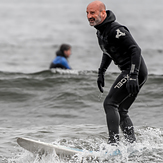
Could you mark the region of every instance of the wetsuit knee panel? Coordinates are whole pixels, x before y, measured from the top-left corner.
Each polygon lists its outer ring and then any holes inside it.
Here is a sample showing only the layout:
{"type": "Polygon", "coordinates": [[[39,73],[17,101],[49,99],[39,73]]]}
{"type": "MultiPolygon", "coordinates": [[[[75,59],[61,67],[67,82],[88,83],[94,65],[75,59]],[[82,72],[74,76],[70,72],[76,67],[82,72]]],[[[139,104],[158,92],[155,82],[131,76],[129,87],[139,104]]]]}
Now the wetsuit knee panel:
{"type": "Polygon", "coordinates": [[[124,112],[119,111],[120,117],[120,121],[122,121],[128,117],[130,117],[128,115],[128,111],[124,112]]]}
{"type": "Polygon", "coordinates": [[[104,109],[106,114],[107,114],[110,109],[115,109],[117,111],[118,110],[118,106],[120,105],[118,105],[114,102],[110,100],[109,100],[106,98],[103,104],[104,109]]]}

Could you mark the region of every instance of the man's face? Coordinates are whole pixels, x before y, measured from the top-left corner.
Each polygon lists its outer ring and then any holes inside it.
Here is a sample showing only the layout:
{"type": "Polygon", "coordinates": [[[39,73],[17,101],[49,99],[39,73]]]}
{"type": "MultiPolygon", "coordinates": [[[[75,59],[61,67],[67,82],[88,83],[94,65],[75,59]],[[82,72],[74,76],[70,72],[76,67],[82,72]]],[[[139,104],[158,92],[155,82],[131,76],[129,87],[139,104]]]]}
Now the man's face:
{"type": "Polygon", "coordinates": [[[86,13],[87,11],[87,17],[90,24],[90,26],[95,26],[101,23],[102,22],[101,13],[97,8],[97,7],[88,6],[87,9],[86,13]]]}

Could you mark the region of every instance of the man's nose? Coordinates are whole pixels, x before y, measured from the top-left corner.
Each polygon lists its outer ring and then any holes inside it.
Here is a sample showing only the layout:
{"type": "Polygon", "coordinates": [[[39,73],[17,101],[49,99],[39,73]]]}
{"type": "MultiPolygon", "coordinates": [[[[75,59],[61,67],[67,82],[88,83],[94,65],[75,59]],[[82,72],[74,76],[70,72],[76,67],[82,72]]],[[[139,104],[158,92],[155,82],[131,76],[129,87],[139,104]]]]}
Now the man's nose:
{"type": "Polygon", "coordinates": [[[87,15],[88,20],[90,17],[91,19],[91,14],[89,12],[87,15]]]}

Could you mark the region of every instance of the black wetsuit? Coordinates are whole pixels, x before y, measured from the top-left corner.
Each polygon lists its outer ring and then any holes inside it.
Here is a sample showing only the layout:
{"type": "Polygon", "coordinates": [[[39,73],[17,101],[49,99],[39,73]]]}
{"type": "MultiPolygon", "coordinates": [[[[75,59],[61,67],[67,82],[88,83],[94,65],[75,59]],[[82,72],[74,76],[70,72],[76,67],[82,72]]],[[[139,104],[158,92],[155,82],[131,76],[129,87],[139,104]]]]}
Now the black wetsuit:
{"type": "Polygon", "coordinates": [[[141,50],[131,35],[129,31],[125,26],[121,25],[115,21],[115,16],[112,12],[108,10],[106,19],[100,24],[96,26],[97,32],[98,41],[103,53],[102,61],[99,70],[99,75],[103,76],[106,70],[110,64],[112,59],[116,65],[118,65],[119,69],[121,70],[121,74],[117,78],[111,88],[109,93],[106,98],[104,102],[104,107],[106,115],[107,120],[107,124],[109,132],[109,143],[116,143],[119,139],[119,125],[123,132],[126,139],[130,142],[134,142],[136,139],[134,133],[133,123],[132,122],[128,115],[128,110],[136,98],[138,91],[134,90],[132,91],[137,93],[133,94],[129,92],[126,86],[129,80],[131,88],[134,81],[138,80],[138,84],[139,90],[145,82],[147,78],[147,69],[143,59],[141,55],[141,50]]]}

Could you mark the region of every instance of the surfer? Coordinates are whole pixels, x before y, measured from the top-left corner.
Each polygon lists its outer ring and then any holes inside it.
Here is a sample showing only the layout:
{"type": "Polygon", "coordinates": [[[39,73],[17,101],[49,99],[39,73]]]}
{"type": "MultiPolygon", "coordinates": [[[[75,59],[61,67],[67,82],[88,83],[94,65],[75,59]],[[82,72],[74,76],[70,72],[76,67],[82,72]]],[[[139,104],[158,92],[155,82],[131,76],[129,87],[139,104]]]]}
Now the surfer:
{"type": "Polygon", "coordinates": [[[109,139],[108,143],[113,144],[118,143],[119,139],[119,125],[123,133],[125,138],[128,142],[132,143],[136,141],[133,124],[128,114],[128,110],[134,101],[138,94],[140,89],[146,81],[147,77],[147,69],[143,58],[141,54],[141,50],[137,43],[136,43],[127,27],[115,22],[116,18],[112,11],[106,9],[105,4],[100,1],[92,1],[87,7],[87,16],[90,26],[94,26],[97,30],[97,36],[100,47],[103,52],[102,60],[100,66],[98,70],[98,75],[97,84],[99,89],[101,93],[103,93],[104,81],[104,76],[105,72],[112,61],[118,66],[121,72],[113,84],[108,94],[105,99],[103,104],[106,115],[107,124],[109,133],[109,139]]]}
{"type": "Polygon", "coordinates": [[[67,44],[62,44],[59,49],[56,53],[56,57],[50,65],[50,69],[53,68],[69,69],[71,69],[71,68],[68,63],[67,59],[70,57],[71,53],[71,46],[67,44]]]}

